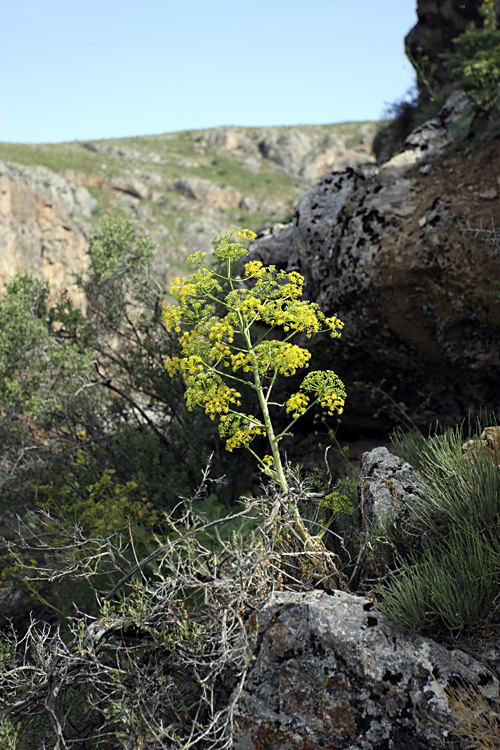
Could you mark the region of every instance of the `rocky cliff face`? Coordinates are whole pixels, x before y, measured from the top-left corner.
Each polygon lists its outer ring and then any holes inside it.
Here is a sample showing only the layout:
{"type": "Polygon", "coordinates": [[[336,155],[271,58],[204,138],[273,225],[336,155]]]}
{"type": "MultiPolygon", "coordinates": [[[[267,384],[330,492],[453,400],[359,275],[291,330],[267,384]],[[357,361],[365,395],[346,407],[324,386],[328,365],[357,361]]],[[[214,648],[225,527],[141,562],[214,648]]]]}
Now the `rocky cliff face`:
{"type": "Polygon", "coordinates": [[[417,0],[417,12],[418,22],[411,30],[405,38],[405,45],[408,56],[415,68],[421,96],[426,102],[429,98],[429,91],[422,77],[424,77],[432,87],[440,87],[443,83],[443,62],[440,54],[454,50],[452,40],[464,32],[470,22],[480,26],[483,20],[479,12],[481,0],[417,0]]]}
{"type": "MultiPolygon", "coordinates": [[[[338,314],[346,323],[340,343],[321,342],[316,351],[318,367],[334,368],[349,386],[349,399],[342,423],[355,431],[369,429],[373,408],[367,400],[367,389],[356,389],[352,384],[359,380],[376,387],[385,380],[387,390],[397,387],[396,399],[429,420],[439,416],[451,422],[466,416],[469,407],[500,409],[497,375],[500,364],[500,303],[489,280],[500,278],[500,243],[486,244],[484,235],[473,230],[500,225],[499,191],[500,141],[494,140],[488,147],[466,157],[443,149],[446,137],[431,148],[424,129],[409,139],[408,150],[381,168],[351,168],[327,174],[300,199],[292,220],[261,235],[251,252],[264,262],[299,271],[306,277],[308,296],[318,302],[324,311],[338,314]]],[[[436,134],[436,123],[429,129],[436,134]]]]}
{"type": "MultiPolygon", "coordinates": [[[[50,279],[52,291],[56,294],[71,286],[71,272],[82,272],[86,266],[87,239],[84,227],[95,210],[96,204],[85,188],[75,186],[44,167],[28,168],[0,162],[0,287],[4,287],[16,274],[30,270],[37,276],[50,279]]],[[[79,303],[83,302],[73,288],[73,296],[79,303]]]]}
{"type": "Polygon", "coordinates": [[[182,265],[187,254],[195,250],[211,250],[213,239],[224,235],[231,226],[247,226],[255,230],[289,216],[301,193],[327,170],[370,160],[371,141],[377,127],[376,123],[345,123],[340,125],[273,128],[222,128],[141,138],[35,146],[0,143],[0,158],[10,163],[2,167],[3,208],[0,217],[1,246],[0,283],[4,283],[17,270],[32,269],[47,276],[58,289],[71,282],[70,272],[82,266],[85,248],[85,236],[105,213],[123,213],[146,228],[158,244],[157,272],[168,275],[171,264],[182,265]]]}

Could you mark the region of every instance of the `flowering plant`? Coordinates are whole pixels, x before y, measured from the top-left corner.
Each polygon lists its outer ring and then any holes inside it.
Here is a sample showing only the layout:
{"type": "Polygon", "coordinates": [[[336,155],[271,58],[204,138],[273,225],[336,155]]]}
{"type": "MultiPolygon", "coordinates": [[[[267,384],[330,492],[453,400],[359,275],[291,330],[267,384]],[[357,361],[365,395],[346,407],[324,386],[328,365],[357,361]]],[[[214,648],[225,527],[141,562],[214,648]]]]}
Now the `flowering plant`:
{"type": "MultiPolygon", "coordinates": [[[[189,410],[201,405],[211,419],[219,418],[219,433],[226,441],[227,451],[244,446],[255,456],[262,471],[275,480],[284,491],[288,489],[279,449],[279,442],[301,416],[318,404],[332,414],[342,412],[346,395],[343,383],[333,371],[316,371],[307,373],[298,389],[283,405],[272,401],[271,396],[278,376],[288,377],[307,367],[311,356],[309,350],[291,342],[299,332],[310,338],[314,333],[327,332],[334,338],[339,338],[343,324],[336,316],[326,317],[316,303],[302,299],[304,279],[299,273],[282,271],[254,260],[245,264],[242,279],[237,272],[241,258],[249,253],[241,242],[232,242],[232,230],[220,240],[215,252],[223,270],[215,271],[205,263],[208,253],[198,252],[188,257],[188,261],[201,267],[187,279],[175,279],[171,287],[171,293],[179,303],[167,306],[162,314],[166,328],[180,333],[181,356],[168,359],[166,369],[172,377],[177,371],[183,375],[187,386],[185,394],[189,410]],[[240,412],[242,387],[255,391],[260,408],[260,416],[240,412]],[[269,406],[284,407],[291,420],[281,433],[275,433],[269,410],[269,406]],[[257,435],[267,435],[272,455],[258,456],[250,445],[257,435]],[[282,330],[282,338],[276,338],[276,330],[282,330]]],[[[252,241],[256,235],[248,229],[236,232],[237,240],[252,241]]]]}

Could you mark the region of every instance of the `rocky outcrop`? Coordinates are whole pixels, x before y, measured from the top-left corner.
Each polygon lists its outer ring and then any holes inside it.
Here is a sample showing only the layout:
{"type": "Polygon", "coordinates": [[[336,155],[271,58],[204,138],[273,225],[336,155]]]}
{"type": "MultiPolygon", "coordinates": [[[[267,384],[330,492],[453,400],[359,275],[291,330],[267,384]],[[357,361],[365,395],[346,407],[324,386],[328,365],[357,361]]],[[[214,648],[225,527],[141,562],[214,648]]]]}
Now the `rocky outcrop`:
{"type": "Polygon", "coordinates": [[[421,97],[425,101],[429,99],[428,83],[432,87],[439,88],[444,82],[442,53],[453,51],[453,39],[462,34],[470,23],[481,25],[483,20],[479,12],[482,0],[417,0],[417,13],[418,21],[405,38],[405,47],[409,58],[416,70],[421,97]]]}
{"type": "Polygon", "coordinates": [[[445,747],[448,733],[444,726],[450,723],[450,710],[444,690],[460,681],[476,685],[486,699],[495,703],[500,697],[499,682],[484,665],[462,651],[448,648],[422,636],[397,630],[374,607],[368,599],[337,591],[330,595],[319,591],[306,593],[276,592],[249,624],[257,640],[255,660],[235,709],[234,750],[314,750],[318,748],[336,748],[343,750],[380,750],[384,748],[422,750],[445,747]]]}
{"type": "Polygon", "coordinates": [[[84,187],[74,185],[44,167],[31,168],[0,162],[0,286],[4,287],[16,274],[31,270],[37,275],[48,279],[54,295],[69,286],[75,300],[83,302],[70,282],[71,272],[81,272],[86,266],[86,251],[88,244],[85,232],[82,228],[95,209],[96,203],[84,187]]]}
{"type": "MultiPolygon", "coordinates": [[[[42,164],[61,171],[32,184],[52,183],[56,195],[64,195],[75,207],[66,206],[67,223],[81,227],[76,218],[78,201],[91,201],[88,190],[98,202],[99,212],[103,214],[120,213],[143,225],[157,245],[156,268],[159,274],[169,277],[171,264],[175,263],[176,269],[194,249],[210,251],[214,240],[224,235],[233,226],[248,226],[255,229],[289,217],[302,192],[327,170],[371,160],[371,142],[379,124],[373,122],[334,125],[254,128],[230,127],[122,139],[33,146],[16,144],[2,144],[2,157],[7,161],[21,160],[23,164],[42,164]]],[[[13,261],[10,250],[2,258],[5,266],[34,267],[32,259],[13,261]]],[[[3,237],[10,247],[21,244],[4,226],[3,237]]],[[[57,285],[65,285],[60,274],[57,285]]]]}
{"type": "Polygon", "coordinates": [[[363,454],[359,470],[357,489],[358,503],[364,522],[369,524],[375,522],[379,528],[386,528],[391,525],[404,514],[405,506],[412,505],[417,490],[422,487],[422,482],[414,468],[402,459],[390,453],[386,447],[378,447],[363,454]]]}
{"type": "MultiPolygon", "coordinates": [[[[200,133],[199,142],[203,144],[210,144],[221,150],[226,150],[243,160],[250,160],[249,166],[256,165],[264,159],[278,166],[279,171],[298,179],[303,183],[310,184],[327,171],[334,168],[340,169],[348,165],[355,165],[373,160],[371,149],[371,145],[375,130],[373,123],[357,123],[357,135],[344,136],[338,129],[330,131],[316,126],[309,126],[301,128],[286,127],[278,128],[220,128],[200,133]]],[[[352,123],[346,130],[352,128],[352,123]]]]}
{"type": "MultiPolygon", "coordinates": [[[[497,176],[500,172],[500,142],[496,140],[484,151],[465,157],[421,147],[416,159],[413,148],[406,168],[397,160],[380,169],[371,166],[328,173],[300,199],[293,220],[265,233],[253,244],[251,254],[264,262],[299,271],[306,277],[306,292],[326,313],[337,313],[346,324],[340,342],[321,341],[314,350],[317,366],[336,370],[349,387],[347,407],[342,418],[344,426],[359,432],[370,430],[373,408],[367,401],[367,391],[351,386],[356,380],[377,386],[385,380],[387,390],[397,387],[397,399],[429,421],[439,417],[452,423],[466,415],[469,407],[499,410],[500,400],[496,374],[500,365],[500,302],[490,282],[500,278],[500,252],[498,244],[487,245],[471,228],[498,226],[500,219],[497,176]]],[[[385,430],[388,425],[379,417],[376,423],[385,430]]]]}
{"type": "Polygon", "coordinates": [[[217,186],[208,180],[192,177],[177,180],[174,185],[176,191],[188,198],[198,201],[208,206],[216,208],[229,209],[237,208],[244,197],[235,190],[222,188],[217,186]]]}

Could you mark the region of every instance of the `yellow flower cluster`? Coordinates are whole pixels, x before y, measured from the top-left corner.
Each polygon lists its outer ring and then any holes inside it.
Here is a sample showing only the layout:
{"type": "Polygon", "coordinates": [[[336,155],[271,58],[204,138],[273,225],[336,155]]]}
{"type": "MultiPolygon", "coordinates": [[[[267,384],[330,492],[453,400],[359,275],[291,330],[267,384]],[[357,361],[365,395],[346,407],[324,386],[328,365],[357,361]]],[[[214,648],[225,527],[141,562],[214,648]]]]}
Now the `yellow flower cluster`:
{"type": "Polygon", "coordinates": [[[180,332],[180,325],[182,314],[182,308],[178,305],[168,305],[162,312],[162,318],[168,332],[173,329],[177,332],[180,332]]]}
{"type": "Polygon", "coordinates": [[[192,411],[195,406],[200,405],[204,408],[206,414],[213,420],[217,417],[228,413],[231,404],[240,405],[241,394],[233,388],[228,387],[221,381],[215,379],[203,380],[198,379],[190,385],[186,391],[186,400],[189,411],[192,411]]]}
{"type": "Polygon", "coordinates": [[[286,403],[286,413],[292,413],[292,417],[296,419],[305,413],[307,409],[310,400],[309,397],[302,393],[299,392],[294,394],[290,397],[286,403]]]}
{"type": "Polygon", "coordinates": [[[233,414],[221,416],[221,422],[219,426],[219,433],[221,437],[226,438],[226,448],[230,453],[234,448],[247,447],[256,436],[261,435],[265,435],[265,430],[264,425],[257,420],[244,414],[234,413],[233,414]]]}
{"type": "Polygon", "coordinates": [[[316,309],[312,304],[306,301],[294,301],[284,306],[282,299],[275,302],[270,302],[265,308],[262,318],[265,323],[271,326],[282,326],[285,332],[292,330],[307,332],[306,333],[309,338],[314,333],[319,332],[321,328],[316,309]]]}
{"type": "Polygon", "coordinates": [[[234,448],[247,447],[254,438],[258,435],[265,435],[265,430],[260,426],[254,424],[245,429],[237,430],[226,442],[226,451],[232,452],[234,448]]]}
{"type": "Polygon", "coordinates": [[[303,292],[304,279],[302,275],[297,272],[293,271],[287,274],[289,283],[281,286],[283,297],[295,300],[302,296],[303,292]]]}
{"type": "Polygon", "coordinates": [[[325,408],[330,416],[333,416],[336,411],[339,415],[343,413],[343,408],[345,403],[345,399],[341,396],[333,389],[330,389],[320,396],[320,403],[323,408],[325,408]]]}
{"type": "Polygon", "coordinates": [[[176,371],[180,372],[185,376],[193,375],[198,372],[202,372],[204,369],[203,361],[199,356],[195,355],[184,357],[175,357],[167,359],[165,366],[165,368],[170,376],[173,377],[176,371]]]}
{"type": "Polygon", "coordinates": [[[256,233],[251,230],[247,229],[243,229],[236,232],[236,236],[240,238],[248,241],[252,241],[256,239],[257,235],[256,233]]]}
{"type": "Polygon", "coordinates": [[[226,317],[210,321],[208,337],[210,341],[221,342],[226,338],[228,343],[233,343],[234,333],[234,329],[230,322],[227,315],[226,317]]]}
{"type": "Polygon", "coordinates": [[[180,338],[179,342],[184,352],[187,352],[193,349],[194,345],[200,341],[199,333],[196,329],[192,329],[184,332],[180,338]]]}
{"type": "Polygon", "coordinates": [[[237,354],[231,356],[231,363],[233,372],[235,372],[239,369],[243,369],[243,372],[250,372],[252,369],[252,362],[251,355],[247,353],[242,352],[238,352],[237,354]]]}
{"type": "Polygon", "coordinates": [[[188,279],[176,277],[172,283],[171,282],[170,291],[171,295],[180,300],[181,304],[185,304],[189,296],[195,296],[197,291],[196,286],[191,279],[188,279]]]}
{"type": "Polygon", "coordinates": [[[331,338],[340,338],[341,334],[341,330],[342,330],[344,326],[344,322],[335,316],[331,316],[333,317],[325,318],[325,323],[331,331],[331,338]]]}
{"type": "Polygon", "coordinates": [[[307,367],[311,356],[309,351],[296,345],[288,343],[283,343],[276,351],[274,361],[271,365],[278,373],[288,377],[295,374],[297,369],[307,367]]]}
{"type": "Polygon", "coordinates": [[[250,278],[261,279],[266,273],[266,269],[260,261],[250,261],[245,265],[244,269],[244,273],[245,277],[250,278]]]}
{"type": "Polygon", "coordinates": [[[261,301],[257,298],[252,296],[253,297],[247,297],[243,299],[239,307],[240,310],[244,316],[250,315],[258,319],[261,315],[264,306],[261,301]]]}
{"type": "Polygon", "coordinates": [[[317,401],[327,410],[330,415],[336,413],[341,414],[344,406],[346,395],[344,384],[333,371],[327,370],[325,371],[316,371],[308,373],[302,382],[301,389],[303,391],[315,393],[317,401]]]}
{"type": "Polygon", "coordinates": [[[204,267],[196,271],[189,279],[176,277],[171,284],[170,289],[170,294],[180,301],[181,305],[186,305],[189,298],[202,297],[209,292],[220,291],[221,287],[214,277],[214,272],[204,267]]]}

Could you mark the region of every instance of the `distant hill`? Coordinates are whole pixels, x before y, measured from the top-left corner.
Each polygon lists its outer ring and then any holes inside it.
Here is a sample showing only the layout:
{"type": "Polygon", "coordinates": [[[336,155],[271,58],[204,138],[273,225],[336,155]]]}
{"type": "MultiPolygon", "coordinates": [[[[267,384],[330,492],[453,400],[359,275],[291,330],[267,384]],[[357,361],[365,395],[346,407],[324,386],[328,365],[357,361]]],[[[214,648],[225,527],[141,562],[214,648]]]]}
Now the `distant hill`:
{"type": "MultiPolygon", "coordinates": [[[[227,127],[131,138],[42,145],[0,144],[0,160],[27,167],[45,167],[57,174],[57,180],[38,174],[33,187],[36,194],[42,183],[51,182],[51,194],[75,192],[75,188],[85,188],[95,201],[92,217],[73,212],[72,221],[77,223],[84,236],[108,213],[123,213],[132,217],[149,230],[158,245],[158,268],[181,266],[188,251],[210,248],[212,240],[234,226],[246,226],[254,230],[289,218],[293,207],[302,194],[326,171],[373,160],[371,153],[372,140],[379,126],[378,122],[356,122],[330,125],[264,128],[227,127]],[[61,189],[61,178],[67,185],[61,189]]],[[[4,244],[9,231],[5,213],[2,219],[4,244]]],[[[25,186],[30,180],[30,170],[23,170],[22,179],[25,186]]],[[[7,261],[5,249],[2,244],[2,264],[7,261]]],[[[8,244],[12,246],[12,233],[8,244]]]]}

